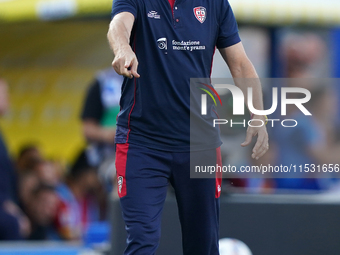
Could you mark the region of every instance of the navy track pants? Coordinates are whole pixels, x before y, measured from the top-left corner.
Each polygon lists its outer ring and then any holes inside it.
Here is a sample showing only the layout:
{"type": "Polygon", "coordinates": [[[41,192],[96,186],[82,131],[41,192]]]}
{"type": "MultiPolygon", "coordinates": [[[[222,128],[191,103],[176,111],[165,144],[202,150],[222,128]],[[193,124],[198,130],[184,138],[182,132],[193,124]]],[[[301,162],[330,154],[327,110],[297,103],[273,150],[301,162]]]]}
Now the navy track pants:
{"type": "Polygon", "coordinates": [[[212,165],[221,164],[221,154],[219,148],[206,151],[190,152],[171,152],[161,151],[127,143],[116,145],[117,187],[128,237],[125,255],[154,255],[160,241],[161,217],[169,182],[174,188],[178,205],[182,234],[183,255],[218,255],[219,226],[219,200],[221,179],[217,178],[205,179],[190,179],[190,156],[195,165],[201,165],[203,159],[205,164],[210,161],[212,165]]]}

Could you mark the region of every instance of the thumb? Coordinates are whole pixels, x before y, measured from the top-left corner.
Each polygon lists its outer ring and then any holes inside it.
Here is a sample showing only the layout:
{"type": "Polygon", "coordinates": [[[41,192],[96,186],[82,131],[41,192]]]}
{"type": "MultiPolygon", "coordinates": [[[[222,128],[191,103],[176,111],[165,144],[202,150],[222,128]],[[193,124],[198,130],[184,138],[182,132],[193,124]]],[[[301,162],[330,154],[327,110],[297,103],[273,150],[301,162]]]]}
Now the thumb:
{"type": "Polygon", "coordinates": [[[248,131],[247,131],[246,135],[246,139],[245,140],[241,145],[243,147],[244,147],[248,146],[251,142],[253,137],[253,133],[248,131]]]}

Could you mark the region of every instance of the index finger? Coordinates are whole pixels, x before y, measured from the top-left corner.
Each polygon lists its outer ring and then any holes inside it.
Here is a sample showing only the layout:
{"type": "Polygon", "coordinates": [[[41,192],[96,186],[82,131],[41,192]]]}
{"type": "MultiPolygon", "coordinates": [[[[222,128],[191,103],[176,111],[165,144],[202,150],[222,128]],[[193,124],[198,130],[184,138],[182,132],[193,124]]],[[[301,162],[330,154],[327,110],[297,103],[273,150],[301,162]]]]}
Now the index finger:
{"type": "Polygon", "coordinates": [[[131,74],[136,78],[139,78],[140,76],[137,71],[138,66],[138,62],[135,58],[132,62],[131,70],[131,74]]]}

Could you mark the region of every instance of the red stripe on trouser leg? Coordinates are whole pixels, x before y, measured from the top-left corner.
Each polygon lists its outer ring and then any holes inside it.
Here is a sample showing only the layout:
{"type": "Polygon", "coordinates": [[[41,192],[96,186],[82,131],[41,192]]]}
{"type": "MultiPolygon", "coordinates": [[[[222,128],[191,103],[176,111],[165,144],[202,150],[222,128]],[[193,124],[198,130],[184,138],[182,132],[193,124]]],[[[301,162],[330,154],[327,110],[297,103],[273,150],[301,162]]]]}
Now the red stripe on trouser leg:
{"type": "Polygon", "coordinates": [[[116,144],[116,161],[115,161],[117,177],[117,191],[120,198],[124,197],[127,193],[126,184],[126,170],[127,154],[129,146],[129,145],[130,144],[127,143],[123,144],[116,144]]]}
{"type": "Polygon", "coordinates": [[[218,198],[219,198],[221,193],[222,175],[222,164],[221,151],[219,146],[216,150],[216,184],[215,197],[218,198]],[[220,167],[217,167],[218,166],[220,167]]]}

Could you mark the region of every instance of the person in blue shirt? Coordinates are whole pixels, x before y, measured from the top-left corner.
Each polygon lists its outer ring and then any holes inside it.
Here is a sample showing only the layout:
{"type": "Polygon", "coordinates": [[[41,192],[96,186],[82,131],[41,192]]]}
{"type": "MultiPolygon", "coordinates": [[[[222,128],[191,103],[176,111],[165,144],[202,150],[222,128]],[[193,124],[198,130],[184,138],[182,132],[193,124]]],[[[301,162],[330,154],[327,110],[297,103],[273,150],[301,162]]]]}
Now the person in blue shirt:
{"type": "MultiPolygon", "coordinates": [[[[221,164],[220,141],[218,128],[213,127],[212,122],[207,126],[206,119],[216,118],[214,107],[209,107],[209,112],[205,118],[195,109],[191,109],[190,104],[191,87],[190,78],[210,78],[214,52],[217,46],[228,66],[237,84],[244,93],[250,85],[253,89],[253,99],[254,107],[259,110],[263,109],[261,84],[257,81],[258,76],[252,64],[246,55],[239,36],[237,24],[228,0],[211,1],[207,0],[113,0],[112,19],[108,33],[108,39],[115,56],[112,65],[117,73],[125,76],[121,89],[120,110],[118,116],[115,141],[116,152],[117,189],[128,234],[127,247],[124,254],[154,254],[159,244],[161,215],[169,182],[174,188],[177,200],[182,231],[183,255],[219,255],[218,246],[219,198],[221,190],[221,178],[190,178],[190,166],[221,164]],[[204,135],[198,133],[197,137],[208,138],[203,141],[192,144],[190,140],[191,131],[190,118],[192,114],[206,129],[204,135]],[[255,78],[243,83],[236,78],[255,78]]],[[[268,149],[268,136],[265,126],[248,128],[246,139],[242,146],[250,145],[253,136],[258,136],[257,142],[252,152],[252,158],[259,159],[268,149]]],[[[254,118],[265,121],[265,116],[254,116],[254,118]]]]}
{"type": "Polygon", "coordinates": [[[295,173],[285,174],[275,179],[275,188],[279,189],[296,190],[306,190],[323,191],[329,189],[335,183],[333,179],[335,172],[330,169],[328,173],[321,171],[319,172],[318,166],[333,165],[333,169],[339,162],[340,146],[337,140],[334,132],[335,128],[336,115],[335,110],[337,106],[336,96],[332,87],[321,83],[309,88],[313,96],[307,106],[313,115],[307,117],[297,109],[293,108],[288,111],[287,118],[295,119],[299,124],[294,128],[286,128],[279,126],[273,130],[271,135],[272,139],[278,146],[278,155],[276,161],[276,165],[296,165],[299,170],[295,173]]]}

